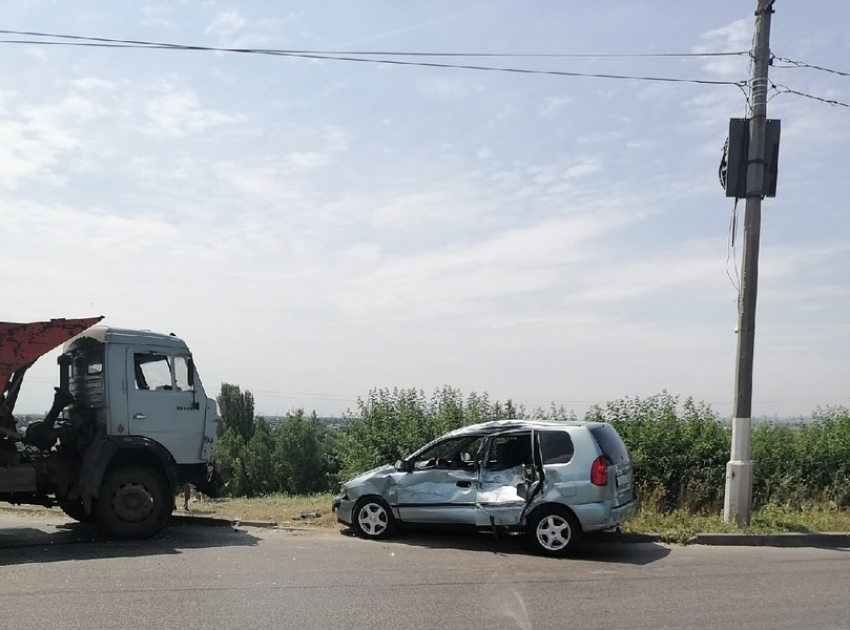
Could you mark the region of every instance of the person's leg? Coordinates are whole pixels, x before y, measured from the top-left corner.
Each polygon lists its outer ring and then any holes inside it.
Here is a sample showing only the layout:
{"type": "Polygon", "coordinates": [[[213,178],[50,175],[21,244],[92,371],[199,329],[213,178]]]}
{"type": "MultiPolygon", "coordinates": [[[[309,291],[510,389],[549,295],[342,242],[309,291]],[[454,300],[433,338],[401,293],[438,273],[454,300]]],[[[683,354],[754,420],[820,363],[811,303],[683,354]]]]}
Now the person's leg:
{"type": "Polygon", "coordinates": [[[188,511],[189,507],[188,505],[191,494],[191,485],[188,483],[184,485],[184,505],[183,507],[184,511],[188,511]]]}

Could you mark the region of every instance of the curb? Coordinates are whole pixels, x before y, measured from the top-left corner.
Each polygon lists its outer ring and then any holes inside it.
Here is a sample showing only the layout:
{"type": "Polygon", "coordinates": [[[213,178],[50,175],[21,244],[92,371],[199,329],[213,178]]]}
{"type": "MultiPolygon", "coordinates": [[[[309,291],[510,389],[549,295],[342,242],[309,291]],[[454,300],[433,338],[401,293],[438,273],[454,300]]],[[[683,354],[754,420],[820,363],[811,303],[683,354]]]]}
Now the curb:
{"type": "Polygon", "coordinates": [[[781,547],[808,547],[835,548],[850,547],[850,532],[843,532],[831,533],[820,532],[816,533],[802,533],[758,534],[720,534],[704,533],[696,535],[688,544],[724,546],[758,546],[781,547]]]}
{"type": "Polygon", "coordinates": [[[603,534],[593,538],[596,540],[604,540],[608,539],[610,542],[614,542],[628,544],[653,543],[659,543],[668,542],[671,540],[659,534],[627,533],[619,533],[617,534],[603,534]]]}
{"type": "Polygon", "coordinates": [[[219,518],[203,516],[172,515],[170,520],[172,524],[179,525],[202,526],[215,527],[213,526],[227,527],[231,527],[234,525],[235,521],[219,518]]]}
{"type": "Polygon", "coordinates": [[[610,535],[609,541],[623,544],[662,543],[688,545],[723,546],[752,546],[792,548],[794,547],[833,548],[850,548],[850,532],[817,532],[797,533],[762,534],[718,533],[699,533],[686,540],[680,540],[674,535],[630,533],[623,533],[610,535]]]}
{"type": "Polygon", "coordinates": [[[256,521],[246,520],[234,519],[230,521],[235,528],[241,526],[245,527],[266,528],[270,529],[278,527],[277,523],[272,521],[256,521]]]}
{"type": "Polygon", "coordinates": [[[320,531],[321,528],[292,526],[287,524],[278,525],[275,521],[260,521],[222,518],[205,516],[172,515],[171,520],[174,525],[204,526],[211,527],[229,527],[233,528],[242,527],[247,527],[273,529],[284,531],[320,531]]]}

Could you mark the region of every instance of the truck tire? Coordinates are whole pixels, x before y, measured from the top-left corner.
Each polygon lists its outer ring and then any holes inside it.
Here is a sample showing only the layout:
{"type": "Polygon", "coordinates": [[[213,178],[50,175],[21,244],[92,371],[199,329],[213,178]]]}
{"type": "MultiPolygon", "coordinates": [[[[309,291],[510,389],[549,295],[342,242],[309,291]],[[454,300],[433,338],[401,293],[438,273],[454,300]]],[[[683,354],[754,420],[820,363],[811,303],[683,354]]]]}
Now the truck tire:
{"type": "Polygon", "coordinates": [[[145,467],[121,467],[108,472],[101,487],[94,511],[97,524],[103,534],[109,538],[132,539],[145,539],[157,534],[167,523],[170,517],[173,500],[168,482],[162,474],[145,467]]]}
{"type": "Polygon", "coordinates": [[[82,501],[65,501],[58,504],[60,509],[69,517],[79,522],[88,524],[94,522],[94,514],[86,513],[82,501]]]}

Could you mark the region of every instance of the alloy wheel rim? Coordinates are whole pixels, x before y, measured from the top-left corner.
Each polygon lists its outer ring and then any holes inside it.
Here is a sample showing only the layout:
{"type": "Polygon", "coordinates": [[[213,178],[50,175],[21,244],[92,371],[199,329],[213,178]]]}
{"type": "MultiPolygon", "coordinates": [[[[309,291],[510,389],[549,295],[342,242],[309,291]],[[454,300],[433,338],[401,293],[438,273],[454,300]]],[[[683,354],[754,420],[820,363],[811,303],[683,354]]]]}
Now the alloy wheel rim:
{"type": "Polygon", "coordinates": [[[378,536],[386,530],[388,525],[388,516],[384,507],[376,503],[368,503],[361,508],[358,517],[358,522],[363,532],[369,536],[378,536]]]}
{"type": "Polygon", "coordinates": [[[543,548],[550,551],[557,551],[566,547],[569,543],[572,534],[569,522],[563,516],[553,514],[545,517],[538,523],[536,530],[537,539],[543,548]]]}

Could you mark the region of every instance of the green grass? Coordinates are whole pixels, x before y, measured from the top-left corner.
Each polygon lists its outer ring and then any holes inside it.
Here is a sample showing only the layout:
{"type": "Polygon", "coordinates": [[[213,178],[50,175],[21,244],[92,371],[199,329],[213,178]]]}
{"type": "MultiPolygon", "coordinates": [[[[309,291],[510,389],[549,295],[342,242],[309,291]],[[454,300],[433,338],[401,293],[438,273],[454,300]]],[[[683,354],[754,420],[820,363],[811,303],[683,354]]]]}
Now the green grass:
{"type": "Polygon", "coordinates": [[[686,542],[698,533],[728,533],[765,534],[799,532],[850,532],[850,511],[827,505],[813,505],[803,509],[777,505],[769,505],[753,513],[750,525],[746,527],[726,523],[720,513],[702,514],[690,514],[684,510],[663,513],[651,507],[643,507],[636,517],[623,525],[622,530],[628,532],[661,534],[666,540],[686,542]]]}
{"type": "Polygon", "coordinates": [[[336,518],[331,510],[332,494],[319,494],[307,496],[274,495],[266,497],[249,499],[245,498],[229,498],[190,502],[190,514],[223,518],[259,521],[272,521],[280,525],[307,526],[328,528],[336,526],[336,518]],[[319,513],[318,518],[297,519],[297,515],[307,513],[319,513]]]}
{"type": "MultiPolygon", "coordinates": [[[[665,513],[650,505],[644,505],[635,518],[622,526],[624,532],[660,534],[668,541],[686,542],[698,533],[731,533],[762,534],[796,532],[850,532],[850,510],[839,509],[833,504],[814,504],[803,509],[771,504],[754,512],[749,528],[725,523],[720,513],[692,514],[682,509],[665,513]]],[[[272,521],[280,525],[331,529],[339,526],[331,509],[332,496],[328,493],[308,496],[276,495],[254,499],[230,498],[190,502],[190,515],[257,521],[272,521]],[[319,513],[318,517],[299,519],[298,514],[319,513]]],[[[58,509],[32,508],[10,508],[18,515],[40,517],[65,517],[58,509]]],[[[6,504],[0,504],[0,510],[6,508],[6,504]]]]}
{"type": "MultiPolygon", "coordinates": [[[[663,513],[651,506],[644,506],[635,518],[623,525],[623,531],[631,532],[660,534],[670,541],[687,541],[697,533],[714,533],[731,532],[756,534],[794,532],[850,532],[850,510],[842,510],[830,505],[813,505],[804,509],[775,505],[769,505],[754,513],[749,528],[725,523],[720,513],[702,514],[691,514],[684,510],[663,513]]],[[[331,494],[323,494],[303,497],[279,495],[253,499],[224,499],[190,504],[191,513],[233,519],[274,521],[279,524],[333,528],[338,526],[334,515],[331,511],[331,494]],[[295,515],[305,512],[319,512],[319,518],[295,521],[295,515]]]]}

